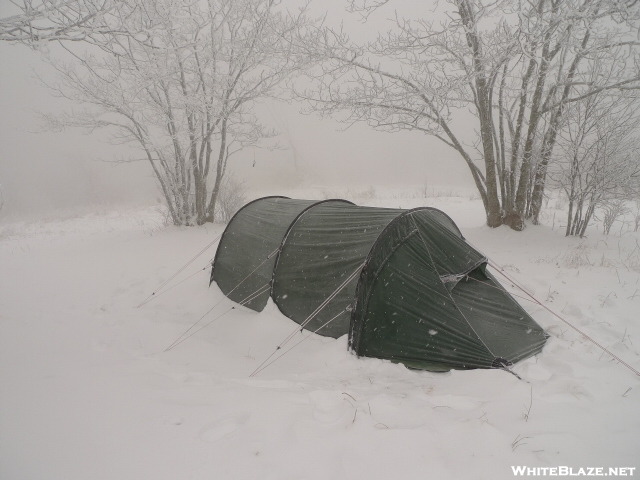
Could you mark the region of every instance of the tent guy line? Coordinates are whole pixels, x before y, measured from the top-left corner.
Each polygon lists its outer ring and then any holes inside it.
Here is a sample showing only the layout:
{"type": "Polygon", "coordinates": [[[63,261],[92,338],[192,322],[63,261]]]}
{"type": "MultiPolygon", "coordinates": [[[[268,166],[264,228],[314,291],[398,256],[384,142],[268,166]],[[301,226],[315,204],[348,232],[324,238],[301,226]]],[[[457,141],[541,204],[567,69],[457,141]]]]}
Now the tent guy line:
{"type": "MultiPolygon", "coordinates": [[[[222,237],[222,233],[217,236],[203,248],[189,260],[172,275],[163,282],[149,295],[139,304],[135,308],[139,308],[147,303],[153,299],[158,293],[163,288],[181,273],[190,265],[195,261],[205,252],[211,247],[222,237]]],[[[213,261],[210,261],[203,269],[209,268],[207,267],[213,264],[213,261]]]]}
{"type": "MultiPolygon", "coordinates": [[[[164,351],[168,351],[201,330],[201,328],[184,338],[183,337],[190,331],[223,301],[227,297],[224,297],[217,302],[195,322],[173,341],[164,351]]],[[[255,273],[260,267],[274,255],[278,252],[274,250],[252,271],[242,279],[238,283],[229,293],[233,292],[255,273]]],[[[262,285],[252,293],[248,295],[245,299],[238,303],[244,306],[244,303],[252,301],[257,295],[264,293],[265,285],[262,285]]],[[[165,290],[163,293],[192,277],[200,271],[198,271],[183,280],[177,284],[165,290]]],[[[233,307],[204,326],[206,327],[213,322],[233,309],[233,307]]],[[[203,268],[205,269],[212,266],[213,262],[212,262],[203,268]]],[[[268,283],[265,287],[269,287],[268,283]]],[[[203,253],[202,251],[199,255],[203,253]]]]}
{"type": "MultiPolygon", "coordinates": [[[[317,334],[321,329],[328,325],[339,317],[343,313],[348,310],[348,306],[345,310],[341,311],[329,320],[313,331],[311,331],[308,335],[304,335],[303,338],[288,348],[275,358],[270,361],[268,361],[275,353],[273,353],[254,370],[248,377],[253,377],[257,375],[280,359],[296,347],[306,340],[310,338],[313,334],[317,334]]],[[[298,329],[295,331],[303,332],[303,329],[298,329]]],[[[280,349],[280,347],[276,348],[276,352],[280,349]]]]}
{"type": "MultiPolygon", "coordinates": [[[[286,337],[264,361],[259,364],[256,368],[249,376],[252,377],[274,362],[267,363],[278,351],[292,339],[293,339],[298,332],[302,332],[308,323],[318,315],[329,303],[334,298],[336,297],[361,270],[364,265],[363,263],[355,271],[324,300],[307,318],[286,337]]],[[[332,318],[313,331],[313,333],[317,333],[336,319],[345,312],[349,310],[349,305],[332,318]]],[[[273,360],[275,361],[282,356],[282,354],[273,360]]],[[[288,352],[289,348],[283,355],[288,352]]]]}
{"type": "MultiPolygon", "coordinates": [[[[353,309],[360,308],[357,302],[363,299],[350,297],[349,303],[328,320],[320,320],[320,326],[317,322],[312,326],[308,326],[330,304],[334,313],[337,305],[345,305],[346,297],[335,304],[334,300],[356,277],[360,273],[360,279],[355,283],[356,293],[361,287],[360,282],[372,273],[366,271],[372,258],[370,253],[364,252],[364,260],[332,293],[317,298],[321,301],[315,309],[301,318],[295,319],[282,308],[281,302],[289,297],[288,292],[276,294],[277,270],[283,262],[290,261],[291,257],[296,255],[295,244],[304,238],[306,250],[315,248],[309,232],[321,231],[322,223],[313,226],[313,218],[314,210],[323,210],[320,214],[321,222],[326,222],[331,215],[339,215],[338,219],[344,223],[338,227],[341,236],[346,231],[348,241],[343,244],[343,238],[337,238],[338,253],[350,248],[351,243],[361,241],[360,237],[370,229],[375,230],[375,216],[366,221],[359,220],[357,232],[361,235],[348,236],[353,227],[344,220],[347,216],[342,211],[346,209],[356,215],[361,210],[379,216],[378,211],[385,215],[390,215],[391,221],[385,220],[375,233],[373,240],[375,248],[388,230],[397,227],[398,218],[406,217],[412,224],[411,229],[406,229],[378,262],[374,265],[373,274],[375,280],[382,275],[399,248],[403,247],[414,238],[422,244],[419,248],[425,251],[428,264],[435,266],[439,281],[448,288],[433,291],[433,299],[438,302],[437,298],[450,300],[461,317],[486,350],[495,359],[489,368],[501,368],[515,375],[508,367],[512,362],[500,355],[492,352],[497,343],[485,334],[486,326],[473,317],[475,308],[482,308],[475,304],[470,307],[459,307],[456,302],[463,301],[465,296],[475,295],[481,303],[485,295],[492,296],[491,291],[495,291],[497,296],[511,295],[518,298],[529,301],[546,310],[559,319],[638,376],[640,372],[545,305],[505,273],[502,268],[484,256],[474,257],[472,253],[467,262],[467,268],[461,272],[442,270],[442,258],[434,257],[445,252],[445,258],[455,258],[456,254],[450,253],[451,245],[437,245],[438,240],[428,236],[441,229],[440,235],[450,240],[457,238],[464,240],[459,230],[445,214],[428,207],[406,211],[387,209],[375,209],[371,207],[358,207],[349,202],[339,200],[311,201],[299,201],[287,199],[283,197],[268,197],[248,203],[232,219],[223,233],[217,237],[157,290],[163,288],[191,263],[219,239],[221,239],[212,264],[211,282],[215,279],[226,296],[240,304],[254,310],[261,310],[260,305],[265,303],[265,299],[272,296],[283,313],[293,319],[299,324],[249,376],[254,376],[282,357],[309,336],[309,334],[275,358],[273,358],[287,343],[293,339],[298,331],[309,330],[314,333],[337,337],[330,333],[320,332],[331,325],[339,318],[345,314],[353,319],[353,309]],[[238,242],[242,243],[243,239],[237,232],[231,243],[225,240],[225,235],[234,235],[233,228],[248,229],[252,231],[261,226],[267,228],[262,237],[252,234],[252,238],[258,238],[260,243],[253,248],[244,248],[244,252],[251,252],[243,257],[251,257],[251,253],[258,251],[269,252],[258,262],[255,257],[242,259],[244,263],[239,265],[224,264],[226,268],[231,268],[237,281],[232,284],[220,284],[221,278],[216,267],[217,262],[229,255],[228,249],[233,250],[238,242]],[[484,264],[494,268],[516,288],[527,296],[523,296],[513,292],[509,292],[488,273],[484,274],[484,264]],[[472,287],[463,287],[467,283],[483,284],[481,293],[464,292],[472,287]],[[425,230],[425,213],[437,215],[425,230]],[[273,241],[277,247],[269,251],[263,248],[269,244],[269,233],[273,236],[273,241]],[[248,288],[261,279],[268,280],[257,288],[248,288]],[[278,222],[277,215],[283,216],[283,210],[285,219],[274,229],[273,224],[278,222]],[[233,293],[247,282],[251,285],[246,285],[240,293],[242,298],[233,293]],[[282,253],[286,245],[288,249],[286,254],[282,253]],[[270,259],[274,259],[269,265],[265,266],[270,259]],[[240,226],[233,225],[236,219],[240,226]],[[471,320],[466,318],[471,314],[471,320]],[[462,289],[462,293],[455,293],[462,289]]],[[[191,331],[224,300],[221,299],[175,340],[165,351],[169,350],[197,333],[231,311],[234,307],[229,308],[201,327],[191,331]]],[[[304,292],[306,282],[313,281],[313,273],[308,277],[308,272],[313,270],[314,264],[309,265],[301,264],[296,272],[299,278],[296,293],[302,287],[304,292]]],[[[318,265],[324,265],[333,261],[333,255],[326,254],[318,265]]],[[[352,337],[354,333],[353,324],[349,332],[350,338],[349,347],[357,354],[353,349],[352,337]]],[[[518,304],[519,310],[517,314],[521,321],[526,313],[518,304]]],[[[367,307],[371,294],[365,298],[365,309],[367,307]]],[[[437,331],[430,328],[429,333],[434,336],[437,331]]],[[[495,312],[488,311],[485,315],[495,316],[495,312]]],[[[404,290],[399,290],[400,296],[404,300],[404,290]]],[[[174,288],[177,284],[162,291],[162,293],[174,288]]],[[[328,246],[326,238],[320,245],[328,246]]],[[[303,303],[308,305],[310,299],[305,298],[303,303]]],[[[469,368],[466,364],[454,368],[469,368]]],[[[476,251],[465,242],[471,252],[476,251]]],[[[414,280],[410,274],[406,281],[414,280]]],[[[406,364],[401,355],[399,361],[406,364]]],[[[181,283],[199,272],[177,283],[181,283]]],[[[431,287],[427,286],[426,295],[431,287]]],[[[338,276],[344,278],[344,273],[339,275],[338,276]]],[[[389,277],[385,286],[389,285],[389,277]]],[[[389,319],[393,325],[395,320],[389,319]]],[[[400,270],[397,275],[403,275],[400,270]]],[[[358,223],[358,216],[354,222],[358,223]]],[[[417,248],[414,242],[413,248],[417,248]]],[[[351,284],[350,289],[355,287],[351,284]]]]}
{"type": "Polygon", "coordinates": [[[265,281],[270,281],[271,288],[244,305],[248,308],[261,312],[271,298],[280,311],[303,328],[321,335],[336,338],[348,334],[350,351],[359,356],[387,359],[413,368],[437,371],[477,368],[500,368],[536,354],[541,350],[548,336],[544,331],[486,269],[487,258],[468,244],[451,218],[442,211],[427,206],[410,210],[387,208],[361,207],[339,198],[321,201],[289,199],[279,196],[254,200],[240,209],[226,227],[218,246],[211,276],[226,296],[237,302],[265,281]],[[253,273],[256,264],[276,247],[278,254],[253,273]],[[466,275],[485,281],[492,289],[480,283],[460,281],[466,275]],[[347,282],[334,294],[336,280],[346,278],[347,282]],[[234,288],[251,271],[251,278],[240,288],[234,288]],[[325,321],[339,312],[339,316],[323,327],[325,321]],[[353,273],[354,265],[362,265],[353,273]]]}
{"type": "MultiPolygon", "coordinates": [[[[295,328],[278,348],[280,348],[283,344],[288,342],[295,334],[299,330],[303,330],[308,324],[312,320],[328,305],[330,301],[334,299],[348,284],[360,272],[364,265],[364,262],[354,270],[352,274],[348,277],[326,298],[299,326],[295,328]]],[[[348,305],[346,309],[348,309],[348,305]]]]}
{"type": "MultiPolygon", "coordinates": [[[[457,313],[459,318],[467,324],[467,328],[477,339],[485,350],[494,359],[489,368],[504,368],[511,372],[507,367],[513,362],[505,357],[499,352],[505,349],[493,339],[491,335],[487,336],[487,318],[480,319],[473,317],[478,315],[474,310],[485,308],[478,304],[484,300],[483,295],[495,296],[494,301],[506,295],[510,298],[515,297],[527,300],[546,310],[609,355],[618,362],[633,372],[636,376],[640,376],[640,372],[594,339],[549,308],[504,272],[501,268],[484,256],[475,257],[472,252],[478,252],[465,242],[468,252],[461,251],[456,254],[451,251],[452,246],[443,243],[443,238],[449,242],[456,238],[464,240],[460,232],[450,218],[443,213],[427,207],[406,211],[387,209],[376,209],[368,207],[357,207],[350,202],[338,200],[312,201],[299,201],[278,197],[268,197],[248,203],[232,218],[224,232],[211,242],[170,278],[163,283],[160,288],[141,304],[146,303],[160,291],[164,293],[177,285],[172,285],[169,289],[161,290],[173,279],[220,238],[221,240],[212,263],[211,283],[215,279],[226,296],[240,304],[254,310],[260,310],[264,308],[265,298],[273,297],[282,312],[301,325],[295,328],[276,348],[274,352],[257,367],[251,375],[253,376],[272,363],[271,358],[294,337],[298,330],[307,329],[316,333],[331,325],[340,317],[344,315],[354,319],[353,311],[359,308],[368,308],[369,302],[372,298],[372,292],[363,298],[357,296],[362,283],[368,275],[377,281],[379,276],[383,276],[397,250],[411,242],[411,238],[416,238],[422,245],[418,247],[414,243],[412,248],[420,248],[425,252],[428,264],[433,266],[441,284],[447,287],[438,289],[425,284],[426,288],[425,294],[432,297],[432,302],[449,300],[457,313]],[[366,247],[363,253],[358,254],[360,259],[364,254],[364,261],[331,293],[322,297],[314,296],[321,300],[318,306],[302,318],[297,318],[297,312],[293,317],[291,312],[283,310],[282,302],[289,297],[288,293],[275,294],[276,284],[279,280],[277,271],[283,261],[289,261],[291,256],[300,255],[295,249],[295,245],[302,237],[306,243],[305,249],[314,248],[313,239],[309,232],[322,231],[323,223],[332,215],[342,223],[338,228],[341,236],[346,230],[347,236],[357,223],[357,232],[362,235],[356,235],[343,246],[343,238],[337,238],[338,254],[352,243],[361,241],[360,236],[367,233],[369,229],[376,230],[375,223],[380,215],[387,215],[390,220],[383,220],[373,238],[373,250],[367,254],[366,247]],[[255,245],[258,251],[263,251],[270,241],[276,246],[257,263],[255,257],[247,259],[243,258],[244,264],[236,265],[224,265],[227,269],[231,268],[237,281],[229,288],[228,282],[220,284],[222,277],[217,273],[216,262],[220,260],[221,253],[223,258],[229,255],[228,249],[232,250],[237,247],[233,243],[242,243],[243,239],[239,233],[243,230],[252,230],[261,225],[267,229],[263,237],[258,237],[261,243],[255,245]],[[330,304],[335,313],[335,306],[331,303],[339,293],[359,274],[361,276],[355,286],[356,292],[356,298],[350,297],[349,303],[328,321],[324,321],[318,318],[322,324],[317,328],[308,325],[330,304]],[[372,258],[372,253],[384,235],[392,226],[400,232],[398,237],[374,266],[373,273],[366,271],[372,258]],[[486,264],[493,267],[516,288],[523,292],[526,296],[519,295],[514,292],[509,292],[484,270],[486,264]],[[467,266],[461,271],[442,269],[442,259],[456,260],[456,256],[465,256],[467,266]],[[470,287],[463,287],[467,283],[476,283],[481,284],[484,290],[479,292],[467,291],[470,287]],[[404,217],[412,224],[410,229],[401,230],[397,225],[398,221],[404,217]],[[254,288],[244,289],[241,293],[243,298],[239,298],[234,293],[250,279],[254,288]],[[233,227],[238,229],[232,243],[225,242],[225,234],[234,235],[233,227]],[[350,224],[345,222],[345,209],[356,219],[350,224]],[[473,305],[465,306],[466,298],[474,296],[478,297],[473,305]],[[425,228],[425,213],[435,215],[425,228]],[[314,210],[324,210],[320,215],[318,221],[313,219],[314,210]],[[364,221],[357,216],[362,211],[369,215],[368,220],[364,221]],[[258,281],[262,278],[268,281],[255,288],[255,276],[258,281]],[[273,264],[266,265],[267,270],[263,271],[266,263],[273,258],[273,264]],[[287,255],[283,255],[283,248],[288,247],[287,255]],[[233,225],[236,220],[240,223],[240,227],[233,225]],[[285,218],[278,223],[278,215],[285,218]],[[438,258],[433,256],[434,252],[442,258],[438,258]],[[310,225],[300,227],[305,222],[310,225]],[[364,307],[357,302],[365,302],[364,307]],[[434,238],[433,234],[441,230],[434,238]],[[273,238],[269,241],[269,232],[273,238]],[[494,353],[496,345],[499,349],[494,353]],[[437,235],[443,237],[438,240],[437,235]],[[491,295],[490,291],[497,292],[491,295]]],[[[166,352],[181,343],[229,312],[233,307],[227,310],[196,330],[192,331],[200,322],[220,304],[220,300],[177,338],[165,350],[166,352]]],[[[295,292],[304,291],[305,285],[309,281],[305,269],[313,271],[317,267],[301,264],[295,273],[299,278],[295,292]],[[299,272],[304,272],[301,277],[299,272]]],[[[361,335],[361,331],[356,331],[353,325],[349,329],[349,348],[359,355],[363,353],[357,351],[359,337],[354,342],[354,336],[361,335]]],[[[529,315],[512,299],[517,308],[511,312],[516,315],[511,321],[521,321],[529,315]]],[[[405,360],[404,352],[400,351],[395,360],[410,365],[405,360]]],[[[405,281],[401,281],[402,288],[397,292],[402,300],[404,298],[405,281]]],[[[489,311],[479,314],[492,318],[496,317],[496,311],[489,311]]],[[[326,254],[318,264],[322,265],[329,262],[330,255],[326,254]]],[[[452,368],[470,368],[466,362],[452,368]]],[[[430,336],[439,333],[435,328],[429,329],[430,336]]],[[[409,274],[406,280],[411,281],[415,280],[414,274],[409,274]]],[[[393,273],[385,281],[385,288],[391,281],[393,273]]],[[[337,337],[336,333],[327,333],[323,332],[319,334],[337,337]]],[[[245,252],[253,253],[256,248],[245,248],[245,252]]],[[[465,338],[461,337],[462,347],[469,348],[465,343],[465,338]]],[[[310,299],[303,296],[303,304],[308,304],[310,299]]],[[[493,332],[498,324],[494,320],[491,327],[493,332]]],[[[345,305],[345,298],[341,298],[339,305],[345,305]]],[[[474,368],[488,368],[481,363],[474,368]]],[[[179,284],[199,272],[195,272],[186,279],[180,280],[179,284]]],[[[338,231],[330,226],[328,233],[338,231]]],[[[395,308],[405,309],[406,305],[399,305],[395,308]]],[[[450,325],[440,324],[439,328],[446,328],[450,325]]],[[[389,318],[390,324],[394,324],[395,320],[389,318]]],[[[499,323],[510,328],[514,328],[505,323],[499,323]]],[[[377,294],[386,294],[384,289],[377,294]]],[[[398,270],[397,275],[402,276],[402,272],[398,270]]],[[[470,355],[477,355],[472,349],[470,355]]],[[[320,244],[326,248],[326,242],[320,244]]],[[[363,356],[381,356],[367,354],[363,356]]],[[[420,317],[418,323],[424,322],[420,317]]],[[[540,327],[533,323],[541,331],[540,327]]],[[[531,355],[532,349],[527,355],[531,355]]],[[[424,368],[430,369],[428,365],[424,368]]],[[[543,338],[546,340],[546,333],[543,338]]],[[[344,272],[340,277],[344,277],[344,272]]],[[[275,359],[282,356],[285,352],[275,359]]]]}
{"type": "Polygon", "coordinates": [[[534,296],[528,292],[513,279],[504,272],[502,267],[492,262],[488,263],[492,267],[506,279],[530,297],[533,302],[544,309],[578,333],[597,347],[606,353],[620,364],[628,369],[640,378],[640,372],[628,363],[580,329],[567,320],[550,308],[544,304],[534,296]]]}
{"type": "MultiPolygon", "coordinates": [[[[220,304],[226,299],[223,298],[206,312],[202,316],[180,335],[174,340],[174,342],[164,349],[163,352],[167,352],[182,343],[188,339],[224,316],[231,311],[235,309],[235,305],[233,305],[223,312],[212,319],[204,325],[189,334],[189,332],[220,304]]],[[[242,306],[254,299],[257,296],[263,293],[270,287],[267,283],[249,295],[243,300],[237,303],[242,306]]]]}
{"type": "Polygon", "coordinates": [[[174,284],[162,290],[159,290],[135,307],[139,308],[141,307],[162,295],[170,291],[193,277],[206,270],[212,266],[212,259],[205,266],[198,270],[194,272],[188,276],[174,284]]]}
{"type": "MultiPolygon", "coordinates": [[[[492,260],[488,259],[488,264],[495,269],[515,287],[527,295],[527,297],[519,295],[514,292],[508,292],[513,296],[533,303],[543,308],[569,326],[604,352],[638,376],[640,376],[640,372],[581,330],[576,327],[567,320],[545,305],[516,281],[504,273],[504,269],[492,260]]],[[[274,352],[268,357],[251,373],[250,377],[255,376],[284,356],[310,336],[306,336],[271,361],[268,361],[294,337],[297,332],[302,332],[307,323],[325,307],[353,278],[362,268],[364,264],[356,269],[338,288],[318,306],[300,326],[295,328],[276,348],[274,352]]],[[[231,307],[200,328],[188,335],[186,335],[212,311],[226,299],[225,296],[212,307],[178,337],[164,351],[168,351],[202,330],[235,308],[231,307]]],[[[238,303],[244,305],[263,293],[271,287],[266,283],[238,303]]],[[[232,290],[233,291],[249,278],[268,260],[281,249],[277,249],[272,252],[252,271],[239,282],[232,290]]],[[[172,289],[197,274],[211,266],[211,262],[185,279],[160,292],[155,292],[159,295],[172,289]]],[[[350,307],[348,307],[311,332],[316,334],[323,328],[331,323],[350,307]]],[[[462,276],[464,279],[482,283],[491,288],[500,288],[471,277],[467,274],[462,276]]],[[[506,365],[502,364],[503,369],[522,379],[506,365]]],[[[166,286],[175,275],[162,285],[166,286]]],[[[196,257],[200,256],[206,249],[205,247],[196,257]]],[[[148,302],[154,297],[149,297],[148,302]]]]}
{"type": "MultiPolygon", "coordinates": [[[[507,366],[507,361],[494,353],[489,345],[476,330],[472,324],[462,310],[458,308],[462,318],[473,332],[473,333],[477,335],[482,344],[487,350],[490,353],[501,360],[496,364],[504,368],[507,366]]],[[[410,212],[407,216],[415,226],[418,238],[420,239],[431,262],[435,265],[431,250],[420,230],[414,216],[414,212],[410,212]]],[[[455,304],[455,300],[449,289],[445,289],[449,300],[455,304]]],[[[459,278],[461,276],[453,274],[455,275],[445,275],[445,279],[447,277],[459,278]]],[[[478,261],[475,266],[476,268],[482,263],[478,261]]],[[[487,261],[486,257],[483,257],[483,262],[487,261]]],[[[444,276],[439,275],[440,279],[442,280],[444,276]]],[[[468,276],[467,272],[466,276],[468,276]]]]}

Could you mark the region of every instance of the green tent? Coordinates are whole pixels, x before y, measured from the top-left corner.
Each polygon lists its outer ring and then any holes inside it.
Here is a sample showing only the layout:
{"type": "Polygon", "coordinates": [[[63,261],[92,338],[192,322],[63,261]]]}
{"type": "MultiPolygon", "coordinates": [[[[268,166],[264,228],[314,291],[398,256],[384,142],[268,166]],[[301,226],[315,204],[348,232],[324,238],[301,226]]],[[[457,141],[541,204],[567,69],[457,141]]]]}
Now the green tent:
{"type": "Polygon", "coordinates": [[[540,352],[546,340],[546,334],[486,269],[487,258],[466,243],[459,229],[445,213],[430,207],[408,210],[357,206],[345,200],[299,200],[282,197],[266,197],[248,203],[232,218],[221,238],[213,265],[211,278],[229,298],[259,312],[271,297],[282,313],[309,331],[336,338],[348,333],[350,349],[359,356],[374,357],[400,362],[410,367],[437,371],[472,368],[500,368],[540,352]]]}

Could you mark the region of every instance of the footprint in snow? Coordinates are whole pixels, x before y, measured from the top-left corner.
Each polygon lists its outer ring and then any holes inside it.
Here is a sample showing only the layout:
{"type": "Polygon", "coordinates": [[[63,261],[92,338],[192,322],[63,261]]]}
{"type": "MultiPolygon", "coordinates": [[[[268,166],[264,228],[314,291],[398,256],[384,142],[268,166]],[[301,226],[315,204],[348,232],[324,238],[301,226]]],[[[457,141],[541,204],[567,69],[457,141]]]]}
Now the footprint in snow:
{"type": "Polygon", "coordinates": [[[241,413],[239,414],[231,414],[221,417],[215,421],[209,423],[202,427],[198,435],[199,439],[205,442],[212,443],[220,440],[231,435],[243,426],[250,416],[248,413],[241,413]]]}

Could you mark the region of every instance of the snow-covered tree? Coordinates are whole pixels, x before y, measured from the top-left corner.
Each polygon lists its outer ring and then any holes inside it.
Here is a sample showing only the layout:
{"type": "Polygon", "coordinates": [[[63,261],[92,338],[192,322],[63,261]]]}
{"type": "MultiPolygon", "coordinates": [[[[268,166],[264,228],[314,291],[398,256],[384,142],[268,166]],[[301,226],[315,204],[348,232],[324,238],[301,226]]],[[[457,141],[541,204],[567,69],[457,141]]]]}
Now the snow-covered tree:
{"type": "Polygon", "coordinates": [[[122,13],[127,4],[118,0],[12,0],[10,6],[14,10],[13,14],[0,19],[0,41],[23,43],[35,46],[42,42],[53,41],[66,41],[98,43],[114,33],[121,32],[118,13],[122,13]]]}
{"type": "Polygon", "coordinates": [[[220,187],[218,215],[219,220],[225,223],[229,222],[233,216],[247,201],[245,194],[246,193],[244,185],[231,176],[226,176],[220,187]]]}
{"type": "MultiPolygon", "coordinates": [[[[615,92],[640,87],[640,52],[636,34],[640,10],[640,3],[602,0],[451,0],[440,4],[439,21],[433,21],[429,8],[411,18],[395,16],[392,30],[367,43],[355,43],[342,30],[320,29],[305,42],[322,67],[309,73],[317,85],[303,93],[315,109],[328,114],[347,112],[346,122],[363,121],[378,129],[387,131],[410,130],[422,132],[443,142],[454,150],[467,165],[484,204],[488,225],[494,227],[506,223],[517,229],[524,228],[524,218],[531,216],[536,223],[542,204],[548,166],[568,106],[600,92],[615,92]],[[609,73],[598,78],[588,75],[595,66],[609,73]]],[[[352,4],[367,16],[393,3],[389,0],[363,0],[358,5],[352,4]]]]}
{"type": "Polygon", "coordinates": [[[638,195],[636,195],[635,202],[635,208],[633,212],[633,216],[634,232],[638,232],[640,228],[640,200],[638,195]]]}
{"type": "Polygon", "coordinates": [[[211,0],[200,2],[188,0],[122,0],[123,14],[116,10],[110,12],[119,18],[120,29],[99,45],[101,50],[68,51],[74,56],[71,64],[53,63],[63,79],[59,84],[49,85],[60,95],[89,108],[83,112],[74,112],[52,120],[55,125],[82,127],[87,129],[106,128],[114,132],[115,141],[135,144],[155,173],[174,224],[200,224],[214,220],[217,199],[230,159],[244,147],[256,145],[271,134],[253,113],[254,103],[274,94],[278,85],[300,65],[290,37],[305,19],[300,10],[295,17],[284,11],[276,0],[211,0]]]}
{"type": "Polygon", "coordinates": [[[614,223],[622,216],[629,212],[627,205],[627,200],[622,198],[618,198],[609,201],[605,201],[601,207],[602,213],[602,217],[603,233],[608,236],[614,223]]]}
{"type": "Polygon", "coordinates": [[[551,169],[551,177],[564,191],[568,199],[566,235],[584,236],[586,229],[597,210],[603,209],[603,223],[607,234],[613,223],[626,209],[626,202],[635,198],[640,174],[640,138],[637,131],[637,125],[640,120],[637,98],[627,95],[615,97],[597,94],[568,107],[565,125],[559,130],[556,156],[551,169]]]}

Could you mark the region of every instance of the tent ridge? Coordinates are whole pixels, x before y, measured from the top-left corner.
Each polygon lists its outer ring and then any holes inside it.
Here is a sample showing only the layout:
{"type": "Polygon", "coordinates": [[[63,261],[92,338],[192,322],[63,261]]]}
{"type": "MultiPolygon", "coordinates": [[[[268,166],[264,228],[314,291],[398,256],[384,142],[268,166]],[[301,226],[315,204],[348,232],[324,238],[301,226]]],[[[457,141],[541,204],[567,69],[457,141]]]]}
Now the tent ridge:
{"type": "MultiPolygon", "coordinates": [[[[355,352],[356,347],[353,346],[351,341],[354,336],[355,330],[352,330],[356,323],[354,320],[358,307],[357,302],[359,297],[358,293],[360,288],[369,263],[370,255],[369,255],[366,260],[357,283],[355,296],[352,308],[350,310],[351,315],[350,330],[350,336],[348,344],[349,349],[355,352]]],[[[386,265],[391,256],[410,238],[416,234],[418,230],[414,229],[400,241],[384,259],[373,274],[373,282],[377,279],[380,273],[386,265]]],[[[364,303],[363,308],[367,309],[372,291],[369,291],[363,303],[364,303]]],[[[359,326],[360,331],[363,328],[364,324],[362,322],[359,326]]],[[[372,247],[371,252],[375,249],[372,247]]]]}
{"type": "Polygon", "coordinates": [[[276,255],[270,283],[269,296],[273,298],[273,288],[274,286],[276,273],[279,265],[280,255],[285,246],[291,232],[296,223],[308,212],[312,209],[322,204],[330,202],[342,202],[351,205],[355,205],[354,203],[348,200],[336,198],[326,199],[318,201],[304,208],[292,221],[284,234],[276,255]]]}
{"type": "Polygon", "coordinates": [[[379,358],[402,363],[409,367],[438,371],[453,369],[492,368],[526,358],[539,352],[546,341],[544,331],[486,269],[488,259],[465,241],[455,222],[442,211],[429,206],[411,209],[360,207],[345,199],[310,200],[273,196],[254,200],[240,209],[233,217],[222,236],[214,261],[213,278],[226,296],[238,303],[264,286],[265,291],[245,305],[260,312],[271,298],[280,311],[303,328],[334,339],[349,334],[348,348],[354,355],[379,358]],[[461,281],[466,277],[480,282],[461,281]]]}
{"type": "Polygon", "coordinates": [[[413,213],[417,211],[425,210],[437,212],[437,213],[442,215],[447,218],[450,222],[452,226],[454,226],[457,232],[461,239],[466,241],[466,240],[462,233],[457,225],[450,216],[443,211],[434,207],[419,207],[408,211],[408,213],[413,213]]]}
{"type": "MultiPolygon", "coordinates": [[[[451,301],[454,308],[459,312],[461,316],[479,340],[489,353],[493,356],[495,361],[498,357],[490,348],[482,337],[477,331],[460,308],[455,300],[451,294],[451,290],[445,287],[445,290],[451,301]]],[[[421,232],[418,232],[418,235],[425,246],[425,248],[435,269],[435,263],[433,260],[430,249],[428,247],[421,232]]],[[[415,225],[415,220],[412,216],[411,218],[415,225]]]]}
{"type": "MultiPolygon", "coordinates": [[[[365,261],[365,264],[360,274],[356,288],[354,303],[351,313],[350,329],[348,347],[352,351],[357,354],[358,345],[354,345],[353,338],[360,338],[364,325],[363,321],[358,324],[358,331],[355,330],[356,323],[355,318],[358,311],[358,304],[359,293],[362,287],[364,277],[367,272],[367,268],[373,253],[381,240],[389,230],[395,226],[403,217],[410,216],[417,211],[430,210],[435,210],[440,211],[432,207],[417,207],[403,212],[393,219],[380,233],[371,247],[365,261]]],[[[380,266],[373,275],[373,281],[375,281],[391,256],[411,237],[420,232],[414,222],[414,229],[401,240],[392,250],[381,263],[380,266]]],[[[362,308],[368,308],[369,300],[373,290],[370,290],[364,300],[362,308]]]]}
{"type": "MultiPolygon", "coordinates": [[[[283,196],[277,195],[270,195],[257,198],[247,203],[240,208],[229,220],[225,229],[220,238],[218,245],[219,246],[222,244],[229,229],[229,227],[240,213],[244,211],[249,206],[261,201],[268,199],[290,199],[290,197],[283,196]]],[[[218,256],[220,252],[220,248],[218,248],[215,255],[212,263],[212,267],[210,276],[209,287],[214,280],[214,269],[218,259],[218,256]]]]}

